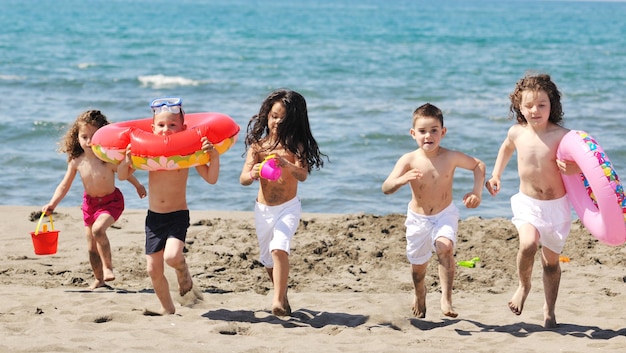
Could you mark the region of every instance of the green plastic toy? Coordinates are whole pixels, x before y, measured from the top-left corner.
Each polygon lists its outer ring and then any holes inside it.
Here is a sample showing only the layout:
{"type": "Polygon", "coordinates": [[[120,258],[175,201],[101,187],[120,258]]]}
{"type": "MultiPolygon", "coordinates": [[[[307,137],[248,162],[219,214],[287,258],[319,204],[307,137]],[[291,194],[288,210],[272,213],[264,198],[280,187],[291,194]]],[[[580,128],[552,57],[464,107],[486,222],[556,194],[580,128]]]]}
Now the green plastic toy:
{"type": "Polygon", "coordinates": [[[457,262],[458,265],[461,266],[469,268],[473,268],[477,265],[475,264],[480,261],[480,259],[479,257],[475,257],[470,260],[462,261],[457,262]]]}

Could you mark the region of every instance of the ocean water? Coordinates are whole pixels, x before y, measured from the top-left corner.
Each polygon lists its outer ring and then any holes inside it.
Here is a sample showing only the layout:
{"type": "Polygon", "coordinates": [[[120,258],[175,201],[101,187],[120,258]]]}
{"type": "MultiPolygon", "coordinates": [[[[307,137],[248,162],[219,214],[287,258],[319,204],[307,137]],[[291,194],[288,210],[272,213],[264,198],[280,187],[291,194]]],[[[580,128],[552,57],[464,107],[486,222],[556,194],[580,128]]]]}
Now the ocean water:
{"type": "MultiPolygon", "coordinates": [[[[213,111],[229,114],[243,129],[235,146],[222,155],[220,179],[216,185],[207,185],[192,170],[189,181],[188,200],[190,209],[252,210],[257,187],[242,187],[237,181],[244,159],[243,138],[248,121],[271,90],[286,87],[302,93],[307,100],[311,127],[321,149],[329,158],[321,170],[315,170],[299,188],[304,212],[385,214],[405,211],[411,194],[408,185],[392,195],[383,195],[380,186],[398,158],[417,147],[408,133],[414,108],[428,101],[443,110],[448,133],[441,144],[484,160],[489,176],[500,144],[513,121],[508,119],[509,95],[516,81],[529,70],[550,73],[562,92],[566,127],[588,131],[603,146],[618,172],[626,176],[625,108],[626,103],[626,2],[459,0],[428,1],[338,0],[299,1],[199,0],[118,0],[96,1],[68,0],[2,0],[0,43],[0,154],[4,165],[1,177],[0,204],[41,206],[49,200],[66,170],[66,156],[56,152],[58,141],[80,111],[99,108],[113,122],[150,117],[149,100],[161,96],[182,96],[187,112],[213,111]]],[[[480,208],[468,210],[461,207],[461,196],[472,189],[472,173],[458,169],[453,194],[463,216],[510,217],[509,197],[518,190],[515,157],[504,172],[502,192],[494,199],[485,190],[480,208]]],[[[127,208],[147,208],[147,200],[140,200],[129,183],[118,183],[125,195],[127,208]]],[[[83,192],[79,177],[60,206],[79,206],[83,192]]],[[[147,185],[147,172],[137,171],[136,176],[147,185]]]]}

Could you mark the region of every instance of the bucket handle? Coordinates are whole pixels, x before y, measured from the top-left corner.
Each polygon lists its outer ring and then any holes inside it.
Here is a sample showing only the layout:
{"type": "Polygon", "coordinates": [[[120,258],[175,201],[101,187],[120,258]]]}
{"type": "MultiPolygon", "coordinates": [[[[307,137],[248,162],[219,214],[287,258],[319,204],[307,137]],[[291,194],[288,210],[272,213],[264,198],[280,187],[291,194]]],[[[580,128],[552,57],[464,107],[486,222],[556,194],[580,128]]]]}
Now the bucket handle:
{"type": "MultiPolygon", "coordinates": [[[[35,231],[34,235],[38,235],[41,224],[44,216],[45,216],[45,212],[42,212],[35,231]]],[[[51,230],[54,230],[54,225],[52,215],[51,213],[49,216],[51,226],[51,230]]]]}

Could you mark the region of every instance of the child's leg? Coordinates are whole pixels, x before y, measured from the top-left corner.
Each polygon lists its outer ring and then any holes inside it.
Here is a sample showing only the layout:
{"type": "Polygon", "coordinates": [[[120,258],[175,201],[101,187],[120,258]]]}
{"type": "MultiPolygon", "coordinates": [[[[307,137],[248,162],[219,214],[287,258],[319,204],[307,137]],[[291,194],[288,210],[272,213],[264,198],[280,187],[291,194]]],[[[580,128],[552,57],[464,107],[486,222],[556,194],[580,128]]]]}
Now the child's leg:
{"type": "Polygon", "coordinates": [[[87,247],[89,259],[90,264],[94,273],[94,281],[89,287],[89,289],[94,289],[105,285],[102,266],[102,261],[98,249],[97,242],[92,234],[91,227],[85,226],[85,232],[87,243],[87,247]]]}
{"type": "Polygon", "coordinates": [[[536,228],[530,224],[523,224],[518,228],[519,236],[519,248],[517,256],[517,264],[519,280],[519,284],[518,288],[508,304],[509,308],[514,314],[519,315],[522,313],[524,304],[531,288],[531,281],[534,259],[538,247],[540,235],[536,228]]]}
{"type": "Polygon", "coordinates": [[[426,294],[427,294],[425,282],[425,277],[429,262],[427,262],[419,265],[413,264],[411,266],[411,273],[415,291],[414,302],[412,307],[412,311],[415,316],[419,318],[425,318],[426,312],[426,294]]]}
{"type": "Polygon", "coordinates": [[[161,304],[161,309],[158,314],[175,314],[175,306],[169,291],[169,285],[164,273],[163,250],[152,254],[146,255],[147,267],[147,271],[150,277],[155,293],[161,304]]]}
{"type": "Polygon", "coordinates": [[[179,287],[179,293],[182,297],[193,288],[193,282],[185,258],[183,254],[184,242],[175,238],[168,238],[164,251],[163,256],[164,261],[171,267],[175,269],[179,287]]]}
{"type": "Polygon", "coordinates": [[[291,310],[287,296],[288,285],[289,265],[289,255],[284,250],[272,250],[272,257],[274,264],[273,270],[268,269],[268,273],[273,283],[274,289],[274,294],[272,308],[272,314],[279,316],[286,316],[291,315],[291,310]]]}
{"type": "Polygon", "coordinates": [[[435,242],[435,247],[439,262],[438,269],[439,276],[442,288],[441,307],[442,312],[445,316],[456,317],[459,315],[453,310],[452,303],[452,292],[455,267],[453,252],[453,242],[449,239],[442,237],[438,237],[435,242]]]}
{"type": "Polygon", "coordinates": [[[110,244],[106,232],[109,227],[115,223],[115,219],[110,214],[102,213],[98,217],[91,228],[92,233],[97,245],[98,252],[102,262],[102,268],[104,281],[111,281],[115,279],[115,276],[113,272],[112,258],[110,244]]]}
{"type": "Polygon", "coordinates": [[[542,247],[543,282],[545,299],[544,310],[544,327],[549,328],[553,328],[557,326],[555,315],[555,307],[560,283],[561,271],[559,260],[559,254],[554,252],[546,247],[542,247]]]}

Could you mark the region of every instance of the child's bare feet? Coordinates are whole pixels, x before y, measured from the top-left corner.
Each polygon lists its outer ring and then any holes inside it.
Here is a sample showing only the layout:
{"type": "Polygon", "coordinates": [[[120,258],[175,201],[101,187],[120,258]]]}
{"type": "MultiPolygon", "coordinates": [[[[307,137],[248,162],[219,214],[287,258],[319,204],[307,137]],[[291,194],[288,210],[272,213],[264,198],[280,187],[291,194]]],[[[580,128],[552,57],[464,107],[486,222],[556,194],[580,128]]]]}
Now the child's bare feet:
{"type": "Polygon", "coordinates": [[[414,303],[412,307],[411,307],[413,315],[418,318],[425,318],[426,314],[426,307],[424,298],[418,298],[416,295],[414,298],[414,303]]]}
{"type": "Polygon", "coordinates": [[[89,287],[90,290],[94,290],[94,289],[106,286],[105,281],[103,280],[95,279],[94,281],[89,287]]]}
{"type": "Polygon", "coordinates": [[[276,306],[272,308],[272,314],[276,316],[290,316],[291,314],[291,310],[289,307],[285,308],[278,306],[276,306]]]}
{"type": "Polygon", "coordinates": [[[276,315],[277,316],[290,316],[292,312],[291,309],[289,302],[287,297],[285,295],[285,298],[284,303],[277,303],[273,304],[272,309],[272,314],[276,315]]]}
{"type": "Polygon", "coordinates": [[[202,292],[198,287],[194,286],[193,285],[192,289],[183,296],[179,296],[175,299],[181,306],[188,307],[192,307],[196,304],[203,301],[203,297],[202,292]]]}
{"type": "Polygon", "coordinates": [[[555,328],[558,326],[556,320],[554,312],[551,312],[548,310],[546,305],[544,305],[544,328],[555,328]]]}
{"type": "Polygon", "coordinates": [[[455,318],[458,316],[458,313],[454,311],[454,310],[451,303],[443,299],[442,297],[441,302],[441,307],[442,313],[446,316],[450,317],[455,318]]]}
{"type": "Polygon", "coordinates": [[[106,282],[115,280],[115,274],[114,274],[112,269],[107,268],[103,268],[104,281],[106,282]]]}
{"type": "Polygon", "coordinates": [[[511,299],[508,303],[510,310],[516,315],[521,315],[525,301],[527,297],[530,290],[530,287],[524,288],[520,285],[511,299]]]}
{"type": "Polygon", "coordinates": [[[558,326],[555,318],[545,318],[544,321],[544,328],[548,328],[549,329],[553,328],[557,328],[558,326]]]}
{"type": "Polygon", "coordinates": [[[418,318],[425,318],[426,314],[426,286],[423,286],[422,291],[419,291],[416,289],[415,293],[413,306],[411,308],[414,316],[418,318]]]}
{"type": "Polygon", "coordinates": [[[161,309],[157,311],[146,309],[144,309],[143,314],[145,316],[162,316],[174,314],[176,312],[169,312],[163,308],[161,308],[161,309]]]}
{"type": "Polygon", "coordinates": [[[187,266],[185,266],[185,269],[181,271],[175,271],[177,272],[177,276],[179,287],[179,293],[181,297],[183,296],[191,290],[193,286],[193,282],[189,271],[187,266]]]}

